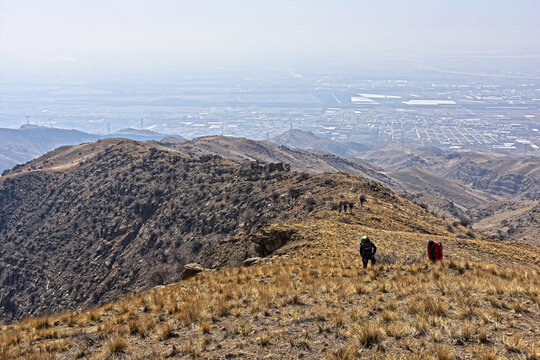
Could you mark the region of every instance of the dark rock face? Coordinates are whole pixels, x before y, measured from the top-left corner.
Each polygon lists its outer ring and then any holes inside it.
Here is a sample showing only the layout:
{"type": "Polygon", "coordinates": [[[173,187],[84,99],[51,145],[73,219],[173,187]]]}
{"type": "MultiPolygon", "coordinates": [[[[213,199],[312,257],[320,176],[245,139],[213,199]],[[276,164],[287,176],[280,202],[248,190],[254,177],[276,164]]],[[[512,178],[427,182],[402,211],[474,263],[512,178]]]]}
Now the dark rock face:
{"type": "MultiPolygon", "coordinates": [[[[301,180],[302,175],[288,171],[286,165],[253,163],[242,165],[214,156],[191,158],[162,147],[123,140],[104,140],[92,156],[67,165],[57,162],[48,168],[44,165],[54,160],[36,161],[20,167],[0,179],[0,319],[8,321],[31,315],[83,307],[114,300],[123,295],[161,284],[178,280],[185,264],[198,261],[202,254],[210,254],[215,246],[227,238],[249,233],[252,227],[286,220],[303,210],[304,205],[290,195],[289,188],[301,180]]],[[[238,250],[234,257],[238,263],[249,257],[261,254],[254,247],[260,247],[264,256],[274,250],[282,241],[254,244],[238,250]]]]}
{"type": "Polygon", "coordinates": [[[289,242],[293,240],[295,233],[293,230],[271,229],[267,231],[263,230],[261,233],[251,236],[249,240],[257,245],[256,250],[259,256],[267,256],[271,254],[289,242]]]}

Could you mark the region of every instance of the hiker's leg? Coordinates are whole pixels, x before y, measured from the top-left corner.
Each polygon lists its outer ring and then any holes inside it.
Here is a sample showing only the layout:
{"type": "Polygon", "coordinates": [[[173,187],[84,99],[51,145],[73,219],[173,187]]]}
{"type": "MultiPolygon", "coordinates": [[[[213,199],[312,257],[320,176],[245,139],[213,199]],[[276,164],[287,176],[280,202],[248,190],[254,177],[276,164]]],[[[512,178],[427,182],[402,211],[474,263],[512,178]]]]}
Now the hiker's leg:
{"type": "Polygon", "coordinates": [[[363,266],[363,268],[367,268],[368,260],[368,258],[362,258],[363,266]]]}
{"type": "Polygon", "coordinates": [[[371,264],[372,266],[376,264],[376,260],[374,256],[372,256],[371,259],[371,264]]]}

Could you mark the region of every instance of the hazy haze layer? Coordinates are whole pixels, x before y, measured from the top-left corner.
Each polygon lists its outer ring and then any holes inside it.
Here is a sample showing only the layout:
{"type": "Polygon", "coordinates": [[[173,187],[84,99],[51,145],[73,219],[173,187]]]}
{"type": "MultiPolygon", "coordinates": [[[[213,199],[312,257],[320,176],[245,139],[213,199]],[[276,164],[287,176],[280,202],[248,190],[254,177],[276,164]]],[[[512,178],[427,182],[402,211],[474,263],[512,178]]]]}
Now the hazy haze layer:
{"type": "Polygon", "coordinates": [[[28,70],[76,67],[81,73],[93,69],[120,71],[128,69],[150,69],[163,66],[205,65],[251,63],[275,57],[287,57],[300,60],[312,57],[337,57],[346,55],[376,53],[447,52],[501,52],[513,54],[537,54],[540,47],[540,31],[537,20],[540,13],[540,2],[531,0],[505,1],[437,1],[419,0],[406,2],[394,0],[381,2],[355,1],[275,1],[269,2],[204,0],[195,2],[164,0],[156,2],[138,0],[130,1],[75,1],[1,0],[0,5],[0,51],[3,55],[0,64],[4,75],[28,70]]]}

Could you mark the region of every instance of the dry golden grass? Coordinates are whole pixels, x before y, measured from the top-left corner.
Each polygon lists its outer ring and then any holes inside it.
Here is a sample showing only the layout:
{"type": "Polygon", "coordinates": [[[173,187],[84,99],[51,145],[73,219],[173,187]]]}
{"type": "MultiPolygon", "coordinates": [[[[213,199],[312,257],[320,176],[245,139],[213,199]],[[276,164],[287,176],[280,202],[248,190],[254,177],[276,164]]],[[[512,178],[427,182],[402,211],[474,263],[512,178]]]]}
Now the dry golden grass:
{"type": "Polygon", "coordinates": [[[538,359],[540,278],[538,271],[539,249],[512,249],[512,245],[479,239],[473,240],[398,231],[385,231],[367,228],[351,217],[351,224],[342,223],[329,216],[287,226],[295,228],[301,239],[279,250],[276,258],[261,262],[254,267],[223,269],[213,273],[205,273],[183,282],[128,296],[117,303],[93,309],[85,313],[67,313],[56,316],[28,319],[16,324],[0,326],[0,359],[42,359],[59,357],[74,358],[79,354],[84,357],[97,358],[111,356],[130,359],[163,358],[171,355],[188,358],[213,358],[230,354],[242,358],[296,358],[302,354],[307,358],[350,359],[360,356],[364,358],[413,359],[499,358],[538,359]],[[381,254],[388,254],[386,263],[363,269],[358,254],[359,237],[366,232],[373,237],[381,254]],[[422,256],[427,239],[438,239],[444,243],[446,260],[431,265],[422,256]]]}
{"type": "Polygon", "coordinates": [[[100,308],[96,308],[92,309],[86,313],[86,320],[89,321],[98,321],[101,317],[103,313],[104,309],[100,308]]]}
{"type": "Polygon", "coordinates": [[[127,341],[124,337],[120,336],[115,336],[106,341],[106,348],[109,354],[116,354],[125,352],[128,347],[128,343],[127,341]]]}
{"type": "Polygon", "coordinates": [[[172,324],[169,322],[160,326],[156,331],[156,338],[160,341],[162,341],[170,338],[174,336],[174,331],[173,333],[174,328],[174,324],[172,324]]]}
{"type": "Polygon", "coordinates": [[[257,338],[257,341],[260,345],[264,347],[269,345],[271,340],[271,335],[267,332],[266,332],[262,334],[257,338]]]}
{"type": "Polygon", "coordinates": [[[526,345],[522,339],[519,333],[517,333],[512,336],[505,336],[503,335],[502,339],[503,343],[508,351],[518,353],[522,353],[524,350],[526,345]]]}
{"type": "Polygon", "coordinates": [[[373,323],[366,323],[360,324],[357,328],[353,329],[353,333],[358,341],[363,347],[370,348],[375,345],[379,344],[382,340],[385,334],[378,326],[373,323]]]}

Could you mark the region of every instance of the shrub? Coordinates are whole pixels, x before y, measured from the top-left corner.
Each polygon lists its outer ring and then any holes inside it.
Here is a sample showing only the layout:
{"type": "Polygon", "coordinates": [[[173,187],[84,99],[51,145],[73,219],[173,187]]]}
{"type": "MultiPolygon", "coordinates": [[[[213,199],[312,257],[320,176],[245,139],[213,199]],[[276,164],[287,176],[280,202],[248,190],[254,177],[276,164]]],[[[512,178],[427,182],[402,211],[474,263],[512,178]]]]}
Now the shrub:
{"type": "Polygon", "coordinates": [[[435,350],[435,354],[439,360],[449,360],[453,359],[453,355],[451,349],[446,345],[438,345],[435,350]]]}
{"type": "Polygon", "coordinates": [[[482,343],[487,343],[488,341],[488,332],[486,328],[484,327],[482,327],[479,332],[479,341],[482,343]]]}
{"type": "Polygon", "coordinates": [[[301,190],[296,188],[291,187],[288,191],[290,197],[294,199],[297,199],[301,194],[301,190]]]}
{"type": "Polygon", "coordinates": [[[200,328],[202,333],[204,334],[208,334],[210,331],[211,326],[209,322],[205,321],[202,321],[199,325],[200,328]]]}
{"type": "Polygon", "coordinates": [[[384,335],[378,327],[371,323],[363,325],[360,329],[358,336],[358,340],[364,347],[369,348],[374,345],[379,344],[382,340],[384,335]]]}
{"type": "Polygon", "coordinates": [[[339,349],[333,353],[326,353],[324,356],[325,359],[330,360],[350,360],[357,359],[357,353],[358,349],[357,346],[351,344],[351,345],[346,346],[339,349]]]}
{"type": "Polygon", "coordinates": [[[381,253],[376,255],[377,263],[382,264],[386,264],[388,265],[397,263],[399,261],[399,257],[394,253],[381,253]]]}
{"type": "Polygon", "coordinates": [[[348,224],[352,224],[351,218],[350,220],[348,217],[343,216],[339,218],[338,221],[342,223],[348,224]]]}
{"type": "Polygon", "coordinates": [[[503,336],[503,342],[505,346],[508,351],[513,352],[520,353],[524,351],[525,345],[524,341],[521,339],[520,335],[516,333],[516,334],[510,337],[503,336]]]}
{"type": "Polygon", "coordinates": [[[461,225],[466,227],[470,226],[471,222],[468,218],[462,216],[462,217],[459,218],[459,221],[461,225]]]}
{"type": "Polygon", "coordinates": [[[127,340],[124,338],[120,336],[116,336],[116,337],[110,339],[106,344],[107,350],[108,350],[110,354],[115,354],[122,353],[127,349],[128,345],[127,340]]]}
{"type": "Polygon", "coordinates": [[[170,338],[173,337],[173,330],[172,326],[168,323],[167,323],[163,325],[157,330],[156,336],[157,335],[158,340],[162,341],[170,338]]]}
{"type": "Polygon", "coordinates": [[[317,203],[313,196],[310,196],[305,199],[305,207],[309,212],[313,211],[317,203]]]}
{"type": "Polygon", "coordinates": [[[270,341],[271,337],[269,333],[264,333],[266,334],[263,334],[257,339],[260,345],[264,347],[270,344],[270,341]]]}

